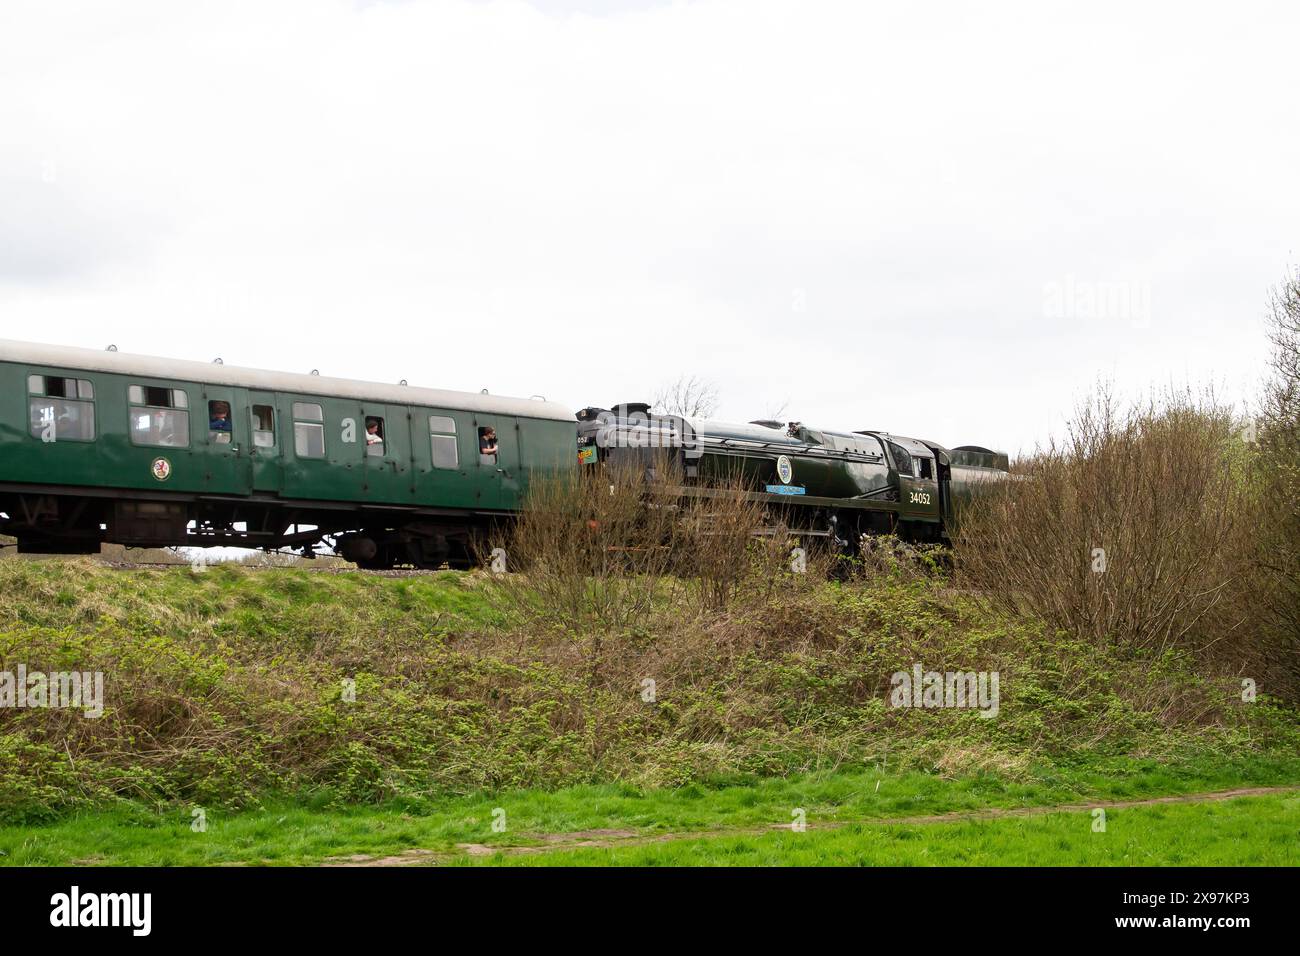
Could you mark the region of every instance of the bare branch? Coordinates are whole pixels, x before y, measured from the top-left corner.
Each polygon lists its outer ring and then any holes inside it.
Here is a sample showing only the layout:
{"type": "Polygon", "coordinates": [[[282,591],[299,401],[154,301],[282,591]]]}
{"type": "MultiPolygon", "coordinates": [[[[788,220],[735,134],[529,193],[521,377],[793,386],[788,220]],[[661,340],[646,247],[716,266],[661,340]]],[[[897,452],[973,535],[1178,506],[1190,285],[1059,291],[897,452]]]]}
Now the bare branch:
{"type": "Polygon", "coordinates": [[[657,413],[679,415],[688,418],[706,418],[715,413],[719,404],[719,397],[717,388],[712,382],[692,376],[683,375],[673,382],[660,388],[656,394],[653,404],[654,409],[657,413]]]}

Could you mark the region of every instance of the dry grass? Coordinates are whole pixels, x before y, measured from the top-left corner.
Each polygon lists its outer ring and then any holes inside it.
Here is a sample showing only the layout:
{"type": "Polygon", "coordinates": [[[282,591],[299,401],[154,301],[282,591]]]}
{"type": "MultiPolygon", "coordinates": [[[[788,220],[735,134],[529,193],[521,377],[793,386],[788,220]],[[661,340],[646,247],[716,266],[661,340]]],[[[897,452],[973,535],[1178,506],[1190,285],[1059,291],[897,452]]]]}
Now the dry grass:
{"type": "Polygon", "coordinates": [[[512,574],[494,576],[491,587],[498,604],[511,610],[517,622],[573,633],[616,634],[638,629],[665,613],[702,619],[724,612],[741,596],[766,604],[777,590],[801,581],[825,580],[826,557],[812,554],[805,575],[791,572],[791,549],[798,541],[779,530],[764,537],[753,533],[767,524],[763,506],[734,493],[740,486],[726,484],[685,494],[679,473],[665,465],[650,479],[626,470],[591,470],[535,483],[519,521],[494,544],[506,551],[512,574]]]}

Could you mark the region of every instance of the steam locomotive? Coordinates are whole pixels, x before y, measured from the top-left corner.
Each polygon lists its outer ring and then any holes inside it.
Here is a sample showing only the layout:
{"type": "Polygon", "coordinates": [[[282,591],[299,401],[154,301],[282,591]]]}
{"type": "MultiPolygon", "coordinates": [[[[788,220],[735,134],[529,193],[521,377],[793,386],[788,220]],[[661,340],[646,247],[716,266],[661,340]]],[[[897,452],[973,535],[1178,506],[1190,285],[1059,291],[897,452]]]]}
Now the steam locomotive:
{"type": "Polygon", "coordinates": [[[911,541],[945,543],[960,506],[984,483],[1007,476],[1008,456],[975,445],[949,449],[936,443],[870,429],[850,432],[812,428],[801,422],[756,421],[731,423],[654,414],[647,404],[622,404],[609,409],[590,407],[578,412],[580,459],[586,463],[651,469],[666,459],[689,482],[753,489],[743,493],[765,504],[795,534],[831,538],[849,548],[865,534],[892,533],[911,541]]]}

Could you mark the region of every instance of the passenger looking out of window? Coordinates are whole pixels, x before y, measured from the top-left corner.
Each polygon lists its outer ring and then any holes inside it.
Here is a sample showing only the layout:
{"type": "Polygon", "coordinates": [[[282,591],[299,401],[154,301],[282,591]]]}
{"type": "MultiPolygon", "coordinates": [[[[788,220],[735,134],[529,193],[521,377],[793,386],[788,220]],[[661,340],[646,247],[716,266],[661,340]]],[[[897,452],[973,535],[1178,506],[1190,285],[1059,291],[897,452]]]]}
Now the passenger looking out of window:
{"type": "Polygon", "coordinates": [[[217,443],[231,443],[231,431],[230,408],[229,403],[220,400],[209,402],[210,414],[210,438],[217,443]]]}
{"type": "Polygon", "coordinates": [[[494,427],[486,426],[479,429],[480,449],[480,461],[484,464],[496,464],[498,452],[498,442],[494,427]]]}

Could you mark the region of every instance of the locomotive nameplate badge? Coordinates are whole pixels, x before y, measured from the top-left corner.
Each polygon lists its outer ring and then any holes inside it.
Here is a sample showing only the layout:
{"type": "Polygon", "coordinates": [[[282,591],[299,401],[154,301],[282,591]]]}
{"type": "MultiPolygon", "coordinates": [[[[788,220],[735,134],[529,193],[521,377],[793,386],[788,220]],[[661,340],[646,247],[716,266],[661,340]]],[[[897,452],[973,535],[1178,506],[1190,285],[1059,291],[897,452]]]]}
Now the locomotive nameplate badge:
{"type": "Polygon", "coordinates": [[[172,470],[171,464],[167,458],[161,457],[154,459],[151,465],[151,473],[154,478],[159,481],[165,481],[170,477],[172,470]]]}
{"type": "Polygon", "coordinates": [[[792,495],[805,495],[805,489],[799,486],[785,485],[766,485],[765,490],[769,493],[773,494],[792,495]]]}
{"type": "Polygon", "coordinates": [[[785,455],[780,455],[777,459],[776,467],[779,480],[782,485],[789,485],[792,479],[793,473],[792,463],[789,457],[785,455]]]}

